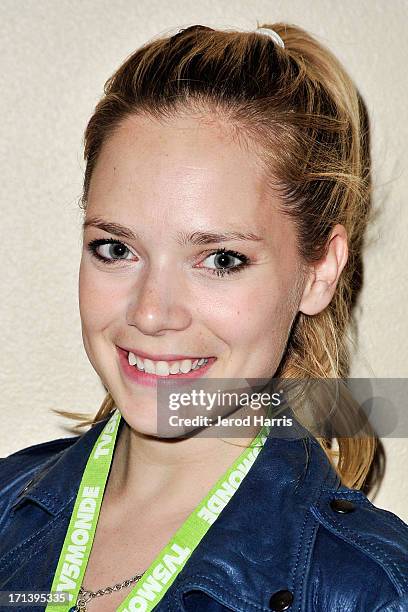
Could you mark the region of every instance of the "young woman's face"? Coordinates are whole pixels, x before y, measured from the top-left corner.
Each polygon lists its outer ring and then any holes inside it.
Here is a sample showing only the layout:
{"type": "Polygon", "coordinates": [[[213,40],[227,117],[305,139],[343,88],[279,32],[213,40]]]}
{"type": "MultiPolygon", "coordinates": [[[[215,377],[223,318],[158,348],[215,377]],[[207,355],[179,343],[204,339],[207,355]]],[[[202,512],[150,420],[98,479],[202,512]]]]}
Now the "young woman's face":
{"type": "Polygon", "coordinates": [[[156,432],[157,380],[175,376],[169,371],[177,360],[184,371],[195,364],[197,369],[187,375],[222,379],[271,378],[280,362],[302,295],[302,278],[293,225],[287,217],[278,213],[276,203],[263,191],[264,183],[255,154],[243,150],[218,122],[183,116],[166,124],[137,116],[126,119],[104,145],[92,176],[86,213],[83,252],[80,269],[79,296],[84,344],[88,357],[130,426],[143,433],[156,432]],[[147,375],[128,363],[128,350],[141,357],[152,356],[153,364],[143,361],[143,367],[150,371],[160,361],[159,369],[147,375]],[[197,359],[211,358],[201,369],[197,359]]]}

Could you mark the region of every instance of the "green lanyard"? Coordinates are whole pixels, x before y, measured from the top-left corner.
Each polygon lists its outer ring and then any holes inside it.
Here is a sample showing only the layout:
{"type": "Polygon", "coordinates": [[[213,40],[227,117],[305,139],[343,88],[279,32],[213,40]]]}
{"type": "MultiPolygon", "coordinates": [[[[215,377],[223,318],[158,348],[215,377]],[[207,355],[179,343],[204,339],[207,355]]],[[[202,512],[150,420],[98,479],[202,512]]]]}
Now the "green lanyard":
{"type": "MultiPolygon", "coordinates": [[[[150,612],[158,604],[185,564],[192,553],[224,507],[233,496],[261,450],[270,430],[269,426],[264,425],[256,436],[198,505],[154,560],[125,600],[117,607],[117,612],[150,612]]],[[[69,612],[75,605],[91,551],[92,546],[121,417],[117,408],[100,434],[89,457],[85,468],[51,588],[51,592],[67,592],[70,603],[49,603],[46,608],[46,612],[69,612]]]]}

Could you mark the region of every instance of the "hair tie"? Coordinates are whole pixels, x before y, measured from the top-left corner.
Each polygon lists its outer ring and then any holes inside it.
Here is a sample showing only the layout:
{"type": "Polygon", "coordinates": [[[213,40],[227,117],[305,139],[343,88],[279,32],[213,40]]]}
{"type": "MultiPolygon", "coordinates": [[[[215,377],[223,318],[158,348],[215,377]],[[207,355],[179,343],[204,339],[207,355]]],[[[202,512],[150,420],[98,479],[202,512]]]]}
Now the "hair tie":
{"type": "Polygon", "coordinates": [[[283,48],[285,48],[284,42],[277,32],[269,28],[259,28],[254,31],[257,33],[259,33],[270,37],[276,43],[283,48]]]}
{"type": "MultiPolygon", "coordinates": [[[[267,36],[273,40],[277,44],[282,48],[286,48],[284,42],[280,36],[277,32],[270,28],[261,27],[254,30],[250,30],[237,28],[233,28],[235,31],[247,33],[258,33],[267,36]]],[[[181,30],[178,26],[176,34],[172,34],[172,39],[185,32],[197,30],[201,30],[218,31],[206,26],[198,25],[192,25],[181,28],[181,30]]],[[[168,32],[171,33],[171,30],[168,32]]]]}

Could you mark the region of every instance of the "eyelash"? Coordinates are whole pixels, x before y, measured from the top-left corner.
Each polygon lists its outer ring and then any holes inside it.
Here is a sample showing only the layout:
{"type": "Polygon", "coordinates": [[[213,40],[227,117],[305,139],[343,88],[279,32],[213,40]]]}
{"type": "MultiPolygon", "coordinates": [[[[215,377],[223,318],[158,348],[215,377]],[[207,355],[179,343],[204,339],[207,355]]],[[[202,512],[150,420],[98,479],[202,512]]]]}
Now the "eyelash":
{"type": "MultiPolygon", "coordinates": [[[[250,265],[250,261],[247,256],[232,250],[227,250],[224,248],[220,248],[208,254],[206,258],[212,255],[217,255],[224,254],[233,256],[241,260],[241,264],[228,269],[210,269],[210,272],[220,277],[241,271],[249,265],[250,265]]],[[[129,248],[121,241],[111,238],[105,239],[94,239],[88,243],[87,248],[93,257],[108,265],[114,265],[120,261],[127,261],[124,259],[109,259],[99,254],[97,250],[99,246],[107,244],[114,244],[121,245],[131,252],[129,248]]]]}

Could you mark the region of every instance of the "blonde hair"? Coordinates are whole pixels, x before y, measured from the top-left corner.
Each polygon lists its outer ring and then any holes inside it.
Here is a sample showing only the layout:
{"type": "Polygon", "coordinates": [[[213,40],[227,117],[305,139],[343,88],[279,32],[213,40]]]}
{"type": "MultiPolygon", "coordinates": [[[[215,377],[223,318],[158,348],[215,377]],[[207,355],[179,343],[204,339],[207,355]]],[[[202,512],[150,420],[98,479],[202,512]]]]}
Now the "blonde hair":
{"type": "MultiPolygon", "coordinates": [[[[84,155],[86,166],[81,207],[85,211],[91,177],[103,144],[127,116],[138,113],[165,120],[184,110],[210,112],[234,128],[241,141],[256,145],[268,188],[280,197],[283,211],[292,218],[297,229],[299,253],[307,264],[319,261],[324,254],[331,229],[340,222],[347,230],[349,257],[341,275],[332,301],[323,311],[313,316],[297,313],[285,351],[275,376],[283,378],[343,378],[348,375],[354,330],[353,307],[362,283],[362,253],[365,231],[371,212],[371,184],[368,117],[363,101],[351,79],[334,55],[303,29],[283,22],[258,26],[273,29],[283,39],[285,47],[281,48],[271,38],[260,33],[218,30],[198,25],[186,28],[177,33],[150,41],[130,55],[105,84],[104,95],[97,105],[85,131],[84,155]]],[[[338,451],[332,449],[332,440],[322,437],[317,438],[345,485],[362,489],[372,466],[378,440],[371,430],[361,438],[338,437],[338,451]]],[[[114,407],[114,399],[108,392],[96,416],[87,419],[85,414],[54,411],[82,422],[71,431],[97,422],[109,415],[114,407]]]]}

